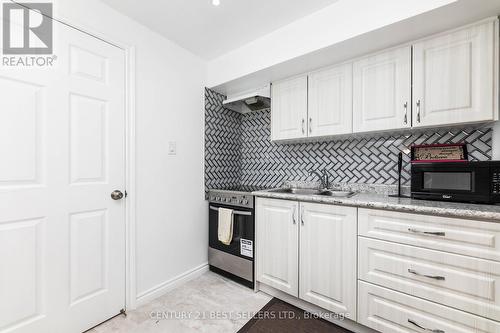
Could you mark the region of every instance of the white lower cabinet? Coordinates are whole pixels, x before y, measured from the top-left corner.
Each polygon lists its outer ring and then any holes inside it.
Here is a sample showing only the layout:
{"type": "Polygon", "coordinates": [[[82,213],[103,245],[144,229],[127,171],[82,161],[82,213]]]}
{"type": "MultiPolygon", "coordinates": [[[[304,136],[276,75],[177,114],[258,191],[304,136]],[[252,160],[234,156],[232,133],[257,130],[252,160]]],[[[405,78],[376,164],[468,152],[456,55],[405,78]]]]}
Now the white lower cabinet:
{"type": "Polygon", "coordinates": [[[500,332],[500,323],[465,312],[460,311],[415,297],[370,284],[359,280],[358,285],[358,323],[384,333],[409,333],[422,332],[445,333],[491,333],[500,332]]]}
{"type": "Polygon", "coordinates": [[[356,302],[357,212],[357,208],[321,204],[301,203],[293,201],[257,198],[256,205],[256,280],[262,283],[333,312],[342,313],[352,320],[356,320],[356,302]]]}
{"type": "Polygon", "coordinates": [[[256,280],[277,289],[294,296],[298,297],[298,236],[299,230],[298,219],[299,203],[294,201],[257,198],[256,203],[256,253],[255,274],[256,280]]]}
{"type": "Polygon", "coordinates": [[[359,255],[358,264],[358,279],[375,284],[475,314],[500,321],[500,263],[492,261],[405,245],[360,237],[358,241],[358,251],[359,255]]]}
{"type": "Polygon", "coordinates": [[[357,208],[308,203],[301,203],[300,209],[301,215],[300,237],[299,298],[331,311],[348,315],[350,319],[355,320],[356,309],[356,219],[357,208]]]}
{"type": "Polygon", "coordinates": [[[256,211],[256,280],[262,283],[332,312],[345,314],[347,318],[384,333],[409,333],[422,332],[445,333],[500,333],[500,261],[496,241],[499,235],[498,223],[421,215],[415,214],[282,200],[257,198],[256,211]]]}

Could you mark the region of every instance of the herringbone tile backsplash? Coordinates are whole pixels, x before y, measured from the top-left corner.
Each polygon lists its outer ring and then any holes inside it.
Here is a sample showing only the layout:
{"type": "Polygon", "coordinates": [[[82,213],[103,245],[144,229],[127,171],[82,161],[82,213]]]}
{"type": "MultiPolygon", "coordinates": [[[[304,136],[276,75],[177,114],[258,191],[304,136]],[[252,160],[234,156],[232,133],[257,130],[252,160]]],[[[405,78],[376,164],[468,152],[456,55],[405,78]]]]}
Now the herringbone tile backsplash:
{"type": "MultiPolygon", "coordinates": [[[[472,129],[441,129],[433,131],[372,137],[364,137],[297,143],[275,143],[270,141],[270,110],[260,111],[242,115],[223,108],[221,102],[225,97],[207,89],[206,94],[206,159],[205,175],[207,188],[219,188],[238,184],[271,187],[280,186],[284,180],[317,180],[308,174],[309,170],[316,170],[324,168],[331,170],[332,181],[342,183],[395,184],[397,180],[397,154],[407,149],[413,144],[452,143],[468,142],[469,158],[473,160],[491,160],[492,129],[488,128],[472,129]]],[[[410,179],[409,155],[404,155],[403,183],[408,183],[410,179]]]]}

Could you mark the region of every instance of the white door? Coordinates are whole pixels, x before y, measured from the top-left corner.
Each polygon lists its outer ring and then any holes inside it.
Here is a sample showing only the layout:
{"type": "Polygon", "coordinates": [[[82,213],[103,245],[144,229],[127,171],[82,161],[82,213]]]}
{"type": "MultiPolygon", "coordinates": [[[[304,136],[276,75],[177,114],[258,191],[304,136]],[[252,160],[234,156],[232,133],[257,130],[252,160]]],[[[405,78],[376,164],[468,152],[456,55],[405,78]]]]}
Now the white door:
{"type": "Polygon", "coordinates": [[[309,74],[308,81],[308,123],[309,137],[336,135],[352,133],[352,64],[344,64],[309,74]]]}
{"type": "Polygon", "coordinates": [[[271,128],[271,132],[272,140],[276,140],[293,139],[307,137],[307,75],[272,83],[271,128]]]}
{"type": "Polygon", "coordinates": [[[54,21],[54,53],[57,57],[54,67],[38,69],[33,67],[2,67],[0,74],[0,173],[0,332],[57,333],[81,332],[119,313],[125,302],[125,200],[111,200],[110,193],[115,190],[124,191],[125,178],[124,149],[124,51],[102,41],[54,21]]]}
{"type": "Polygon", "coordinates": [[[256,207],[256,280],[294,296],[298,297],[298,228],[298,214],[299,206],[298,202],[293,201],[257,198],[256,207]]]}
{"type": "Polygon", "coordinates": [[[356,320],[356,291],[357,277],[356,272],[357,250],[356,246],[357,236],[357,208],[309,203],[300,203],[301,214],[300,241],[300,280],[299,297],[304,300],[334,312],[348,314],[352,320],[356,320]]]}
{"type": "Polygon", "coordinates": [[[373,55],[354,62],[353,67],[353,132],[362,132],[381,131],[405,128],[409,128],[411,124],[410,98],[411,94],[411,46],[407,46],[373,55]]]}
{"type": "Polygon", "coordinates": [[[498,33],[495,34],[495,22],[485,23],[417,43],[413,46],[414,56],[413,70],[414,88],[414,118],[413,126],[418,127],[464,123],[493,120],[497,116],[494,109],[494,93],[495,67],[495,47],[498,47],[498,33]]]}

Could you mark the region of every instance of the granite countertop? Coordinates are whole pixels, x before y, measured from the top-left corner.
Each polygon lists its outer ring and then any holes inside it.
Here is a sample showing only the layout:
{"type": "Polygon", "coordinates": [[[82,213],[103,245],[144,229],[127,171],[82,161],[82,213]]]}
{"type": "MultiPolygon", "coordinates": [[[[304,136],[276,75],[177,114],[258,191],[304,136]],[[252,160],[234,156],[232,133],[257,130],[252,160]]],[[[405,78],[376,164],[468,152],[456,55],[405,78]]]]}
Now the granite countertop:
{"type": "Polygon", "coordinates": [[[337,197],[331,197],[316,195],[300,195],[288,193],[273,192],[272,190],[256,191],[251,193],[257,197],[261,197],[301,201],[349,206],[387,210],[449,217],[453,217],[484,220],[496,222],[500,222],[500,205],[494,205],[472,204],[436,201],[432,201],[390,197],[384,194],[368,193],[359,193],[353,196],[345,198],[337,197]]]}

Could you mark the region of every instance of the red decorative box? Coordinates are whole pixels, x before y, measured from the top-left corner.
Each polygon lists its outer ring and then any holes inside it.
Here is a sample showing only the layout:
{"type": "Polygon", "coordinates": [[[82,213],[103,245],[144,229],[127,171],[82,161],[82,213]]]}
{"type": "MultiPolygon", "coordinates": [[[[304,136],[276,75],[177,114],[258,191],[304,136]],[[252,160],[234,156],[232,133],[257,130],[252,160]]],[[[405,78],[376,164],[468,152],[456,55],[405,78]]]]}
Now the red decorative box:
{"type": "Polygon", "coordinates": [[[444,162],[468,162],[467,143],[460,143],[458,144],[443,144],[421,145],[415,145],[411,146],[411,163],[421,163],[444,162]]]}

